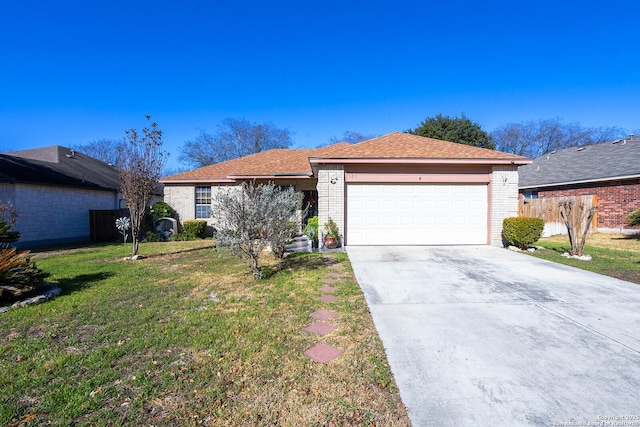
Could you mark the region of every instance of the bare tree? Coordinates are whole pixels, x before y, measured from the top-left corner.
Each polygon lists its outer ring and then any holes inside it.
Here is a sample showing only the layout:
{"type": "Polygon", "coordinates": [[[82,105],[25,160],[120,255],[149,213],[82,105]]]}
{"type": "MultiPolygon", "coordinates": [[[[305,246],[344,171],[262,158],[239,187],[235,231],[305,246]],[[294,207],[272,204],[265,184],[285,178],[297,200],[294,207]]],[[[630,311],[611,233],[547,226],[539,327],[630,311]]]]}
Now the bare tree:
{"type": "Polygon", "coordinates": [[[70,146],[74,150],[104,162],[115,166],[119,166],[118,161],[118,147],[120,143],[119,141],[111,139],[96,139],[98,140],[91,141],[86,144],[70,146]]]}
{"type": "MultiPolygon", "coordinates": [[[[131,231],[133,243],[132,258],[136,257],[138,252],[140,235],[146,208],[150,203],[159,180],[161,171],[168,156],[168,152],[162,151],[162,131],[157,127],[157,123],[151,122],[150,126],[144,127],[142,136],[133,128],[127,131],[125,137],[118,147],[120,162],[120,177],[121,185],[120,190],[129,209],[131,221],[131,231]]],[[[146,120],[150,121],[151,116],[147,115],[146,120]]]]}
{"type": "Polygon", "coordinates": [[[276,256],[283,254],[284,244],[291,236],[292,229],[291,222],[295,221],[296,211],[300,209],[302,200],[300,195],[291,190],[282,188],[273,184],[258,184],[245,182],[237,186],[228,188],[217,193],[212,202],[213,217],[217,220],[215,226],[217,230],[216,237],[218,246],[230,249],[232,253],[242,258],[249,260],[255,278],[261,278],[263,274],[259,265],[259,259],[261,254],[267,246],[271,245],[276,256]]]}
{"type": "Polygon", "coordinates": [[[375,134],[363,133],[356,131],[346,131],[341,138],[333,136],[329,140],[329,144],[334,144],[340,142],[345,142],[353,144],[356,143],[375,138],[380,135],[375,134]]]}
{"type": "Polygon", "coordinates": [[[566,226],[571,247],[570,256],[583,256],[588,232],[591,226],[592,220],[597,210],[597,206],[591,207],[587,207],[585,203],[581,203],[576,207],[575,199],[567,198],[561,198],[558,203],[560,215],[566,226]]]}
{"type": "Polygon", "coordinates": [[[200,167],[276,148],[287,148],[291,146],[293,133],[286,129],[279,129],[271,123],[256,124],[244,119],[226,118],[218,127],[218,132],[212,136],[202,130],[200,135],[193,140],[185,142],[181,148],[180,161],[193,167],[200,167]]]}
{"type": "Polygon", "coordinates": [[[563,123],[560,118],[515,123],[509,123],[492,131],[491,136],[497,150],[514,154],[535,158],[554,150],[589,145],[613,140],[625,135],[623,129],[615,127],[584,127],[579,123],[563,123]]]}

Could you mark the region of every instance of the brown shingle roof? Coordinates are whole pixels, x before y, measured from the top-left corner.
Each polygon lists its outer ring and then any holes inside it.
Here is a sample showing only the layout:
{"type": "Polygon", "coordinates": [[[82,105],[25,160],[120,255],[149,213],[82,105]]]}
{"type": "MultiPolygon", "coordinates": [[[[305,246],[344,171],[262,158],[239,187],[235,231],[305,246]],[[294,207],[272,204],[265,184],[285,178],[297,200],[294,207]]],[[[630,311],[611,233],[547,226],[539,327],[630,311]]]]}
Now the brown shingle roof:
{"type": "MultiPolygon", "coordinates": [[[[526,161],[524,157],[482,148],[404,133],[396,132],[351,145],[342,147],[331,153],[332,158],[339,159],[461,159],[514,160],[526,161]]],[[[325,158],[325,156],[312,155],[313,158],[325,158]]]]}
{"type": "Polygon", "coordinates": [[[290,175],[310,176],[313,172],[308,158],[314,155],[325,155],[350,144],[343,142],[318,149],[274,149],[219,163],[210,165],[193,170],[170,176],[164,177],[160,182],[187,181],[231,181],[233,177],[244,177],[290,175]]]}
{"type": "Polygon", "coordinates": [[[342,160],[367,159],[411,159],[458,160],[513,161],[517,164],[529,163],[528,159],[524,157],[471,146],[398,132],[354,144],[350,144],[343,142],[317,149],[274,149],[219,163],[163,178],[160,182],[167,183],[198,181],[233,182],[234,178],[246,177],[311,176],[313,172],[309,159],[316,163],[331,159],[335,162],[342,160]]]}

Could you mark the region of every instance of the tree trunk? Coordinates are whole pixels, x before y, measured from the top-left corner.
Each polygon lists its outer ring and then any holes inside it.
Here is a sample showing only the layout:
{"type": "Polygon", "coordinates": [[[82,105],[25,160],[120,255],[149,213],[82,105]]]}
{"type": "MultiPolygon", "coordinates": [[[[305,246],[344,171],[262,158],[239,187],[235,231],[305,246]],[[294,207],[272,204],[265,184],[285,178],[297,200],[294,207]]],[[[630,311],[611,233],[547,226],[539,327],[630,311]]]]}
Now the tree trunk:
{"type": "Polygon", "coordinates": [[[134,257],[137,255],[139,247],[139,243],[136,235],[134,233],[132,237],[133,242],[132,249],[132,257],[134,257]]]}
{"type": "Polygon", "coordinates": [[[251,256],[252,266],[252,267],[254,278],[260,278],[262,277],[262,273],[259,267],[259,253],[258,256],[251,256]]]}

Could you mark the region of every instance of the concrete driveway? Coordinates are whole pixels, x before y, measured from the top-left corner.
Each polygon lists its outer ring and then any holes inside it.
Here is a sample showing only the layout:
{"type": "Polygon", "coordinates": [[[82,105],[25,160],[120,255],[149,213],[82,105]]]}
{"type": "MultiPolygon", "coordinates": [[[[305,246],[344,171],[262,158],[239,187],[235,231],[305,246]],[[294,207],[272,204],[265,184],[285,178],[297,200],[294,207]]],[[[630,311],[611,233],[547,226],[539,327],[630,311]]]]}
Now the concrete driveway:
{"type": "Polygon", "coordinates": [[[640,426],[640,285],[630,283],[488,246],[462,247],[348,247],[347,251],[357,279],[364,292],[402,397],[414,426],[608,425],[640,426]]]}

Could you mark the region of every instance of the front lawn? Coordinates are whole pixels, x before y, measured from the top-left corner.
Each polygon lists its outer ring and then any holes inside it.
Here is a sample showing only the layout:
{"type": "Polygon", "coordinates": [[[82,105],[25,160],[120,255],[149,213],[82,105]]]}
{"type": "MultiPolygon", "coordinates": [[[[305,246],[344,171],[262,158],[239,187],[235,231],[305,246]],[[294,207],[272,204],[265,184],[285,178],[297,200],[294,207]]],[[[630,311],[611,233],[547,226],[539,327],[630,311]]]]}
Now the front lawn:
{"type": "Polygon", "coordinates": [[[360,288],[355,281],[346,254],[303,254],[289,257],[279,269],[274,262],[267,269],[272,274],[265,280],[255,281],[246,265],[224,252],[212,251],[210,241],[141,244],[140,253],[149,257],[132,263],[121,260],[130,253],[130,245],[113,245],[37,254],[37,262],[63,290],[63,295],[46,304],[13,310],[0,316],[0,425],[381,425],[410,425],[360,288]],[[316,300],[331,263],[342,263],[346,275],[337,283],[339,302],[325,304],[316,300]],[[339,313],[331,322],[339,328],[323,338],[302,330],[311,323],[310,313],[322,307],[339,313]],[[343,350],[345,354],[326,364],[311,361],[302,353],[321,341],[343,350]]]}
{"type": "Polygon", "coordinates": [[[532,255],[541,258],[591,271],[640,284],[640,236],[633,236],[617,234],[596,233],[588,236],[584,253],[592,256],[592,261],[584,261],[563,257],[562,253],[569,251],[570,247],[567,236],[555,236],[548,238],[542,238],[532,246],[540,246],[544,248],[535,251],[532,255]]]}

